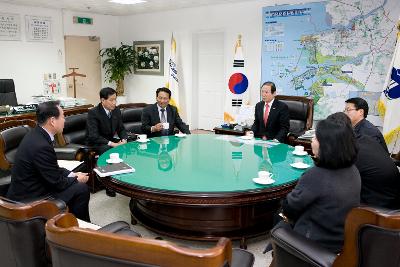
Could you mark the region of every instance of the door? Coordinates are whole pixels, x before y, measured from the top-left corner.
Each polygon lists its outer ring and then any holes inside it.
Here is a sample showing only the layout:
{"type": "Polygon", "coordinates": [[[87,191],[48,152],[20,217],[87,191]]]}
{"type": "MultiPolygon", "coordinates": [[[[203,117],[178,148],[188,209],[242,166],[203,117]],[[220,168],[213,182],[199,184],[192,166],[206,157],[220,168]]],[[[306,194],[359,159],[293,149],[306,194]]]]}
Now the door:
{"type": "MultiPolygon", "coordinates": [[[[99,103],[99,92],[101,88],[101,62],[98,54],[100,49],[100,41],[99,37],[89,36],[65,36],[65,46],[66,68],[66,75],[72,72],[71,68],[79,68],[75,70],[75,72],[86,75],[86,77],[75,76],[76,94],[76,98],[85,98],[88,104],[95,104],[99,103]]],[[[73,77],[67,77],[67,96],[74,97],[73,77]]]]}
{"type": "Polygon", "coordinates": [[[226,84],[225,80],[224,45],[224,32],[212,32],[210,33],[200,33],[196,35],[197,46],[197,74],[198,110],[198,129],[211,130],[215,127],[220,126],[223,122],[223,95],[225,91],[226,84]]]}

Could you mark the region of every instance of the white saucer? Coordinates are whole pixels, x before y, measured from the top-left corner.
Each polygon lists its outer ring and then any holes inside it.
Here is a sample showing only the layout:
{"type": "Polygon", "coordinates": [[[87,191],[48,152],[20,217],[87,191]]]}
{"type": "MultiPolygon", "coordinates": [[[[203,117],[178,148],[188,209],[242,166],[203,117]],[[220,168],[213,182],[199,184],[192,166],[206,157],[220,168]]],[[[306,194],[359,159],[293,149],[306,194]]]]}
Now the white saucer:
{"type": "Polygon", "coordinates": [[[271,179],[265,179],[257,177],[258,178],[254,178],[252,179],[253,181],[254,182],[258,184],[261,184],[266,185],[271,184],[275,182],[275,180],[271,179]]]}
{"type": "Polygon", "coordinates": [[[116,160],[112,159],[106,159],[106,162],[111,164],[115,163],[119,163],[124,161],[121,159],[116,160]]]}
{"type": "Polygon", "coordinates": [[[310,165],[300,162],[296,162],[298,163],[294,163],[290,164],[292,167],[300,169],[306,169],[310,167],[310,165]]]}
{"type": "Polygon", "coordinates": [[[144,139],[146,140],[138,139],[136,141],[141,143],[145,143],[149,141],[151,140],[149,139],[144,139]]]}
{"type": "Polygon", "coordinates": [[[309,154],[305,151],[299,152],[294,151],[291,153],[297,156],[304,156],[309,154]]]}
{"type": "Polygon", "coordinates": [[[178,133],[174,135],[177,137],[186,137],[187,134],[183,133],[178,133]]]}

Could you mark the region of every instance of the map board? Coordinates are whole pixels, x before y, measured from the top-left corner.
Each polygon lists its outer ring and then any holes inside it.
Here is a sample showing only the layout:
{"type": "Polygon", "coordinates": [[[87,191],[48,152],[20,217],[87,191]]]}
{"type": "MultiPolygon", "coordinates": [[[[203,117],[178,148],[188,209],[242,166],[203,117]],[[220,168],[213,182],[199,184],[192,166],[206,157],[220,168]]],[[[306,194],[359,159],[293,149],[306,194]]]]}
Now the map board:
{"type": "MultiPolygon", "coordinates": [[[[365,98],[369,103],[371,117],[377,116],[376,103],[380,96],[389,70],[389,66],[393,55],[400,11],[399,0],[349,0],[345,1],[332,1],[316,2],[297,5],[284,5],[264,7],[263,12],[262,69],[262,82],[271,81],[276,83],[279,94],[313,97],[315,104],[314,118],[318,120],[326,118],[331,113],[343,110],[345,99],[358,96],[365,98]]],[[[378,124],[373,118],[374,123],[378,124]]]]}

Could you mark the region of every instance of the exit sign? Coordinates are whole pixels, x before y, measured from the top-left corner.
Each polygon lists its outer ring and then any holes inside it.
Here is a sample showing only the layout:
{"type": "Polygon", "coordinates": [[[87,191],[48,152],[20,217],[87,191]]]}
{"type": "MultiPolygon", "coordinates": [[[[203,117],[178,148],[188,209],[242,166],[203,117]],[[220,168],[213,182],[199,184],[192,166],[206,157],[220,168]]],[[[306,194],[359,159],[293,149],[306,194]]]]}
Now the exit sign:
{"type": "Polygon", "coordinates": [[[73,23],[78,24],[87,24],[92,25],[93,23],[93,18],[84,17],[74,16],[73,19],[73,23]]]}

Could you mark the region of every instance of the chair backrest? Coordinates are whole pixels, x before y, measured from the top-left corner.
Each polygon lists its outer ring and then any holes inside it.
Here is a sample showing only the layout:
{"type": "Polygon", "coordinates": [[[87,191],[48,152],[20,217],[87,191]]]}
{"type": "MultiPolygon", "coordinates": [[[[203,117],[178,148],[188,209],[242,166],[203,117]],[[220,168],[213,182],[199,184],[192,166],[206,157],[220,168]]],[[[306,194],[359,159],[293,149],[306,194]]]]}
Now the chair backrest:
{"type": "Polygon", "coordinates": [[[314,106],[313,99],[305,97],[299,96],[295,96],[277,95],[275,98],[287,104],[289,109],[290,122],[290,126],[289,133],[294,135],[297,137],[303,134],[307,130],[311,128],[313,124],[313,120],[314,106]]]}
{"type": "Polygon", "coordinates": [[[18,105],[15,91],[15,87],[13,79],[0,79],[0,105],[5,105],[16,106],[18,105]]]}
{"type": "Polygon", "coordinates": [[[0,266],[37,267],[48,266],[50,259],[46,249],[45,232],[45,224],[48,219],[65,210],[65,206],[57,206],[54,201],[42,200],[26,204],[11,201],[5,198],[0,197],[0,266]]]}
{"type": "Polygon", "coordinates": [[[87,123],[87,119],[88,113],[83,113],[79,114],[76,114],[68,116],[65,119],[64,129],[62,134],[66,145],[71,143],[84,145],[85,143],[85,138],[87,123]]]}
{"type": "Polygon", "coordinates": [[[333,265],[335,267],[357,266],[364,267],[382,266],[389,267],[398,267],[400,262],[400,255],[399,251],[400,245],[400,211],[392,211],[379,208],[365,207],[358,207],[351,210],[346,219],[345,230],[345,238],[342,253],[336,259],[333,265]]]}
{"type": "Polygon", "coordinates": [[[141,134],[142,133],[141,126],[142,125],[141,121],[141,117],[143,110],[148,104],[144,103],[131,103],[127,104],[122,104],[118,106],[121,110],[122,115],[122,119],[125,129],[129,132],[137,134],[141,134]]]}
{"type": "Polygon", "coordinates": [[[167,241],[153,240],[144,238],[120,235],[83,228],[79,228],[76,219],[72,214],[67,213],[58,215],[48,221],[46,225],[46,234],[52,257],[53,267],[68,266],[107,266],[111,267],[122,266],[153,267],[151,266],[166,267],[201,267],[199,266],[215,267],[230,266],[232,255],[232,249],[230,240],[222,237],[214,248],[196,250],[187,248],[179,247],[167,241]]]}
{"type": "Polygon", "coordinates": [[[32,120],[11,120],[13,121],[8,121],[0,123],[0,169],[7,170],[11,169],[12,165],[14,163],[17,150],[20,143],[24,137],[30,130],[36,126],[36,122],[32,120]]]}

